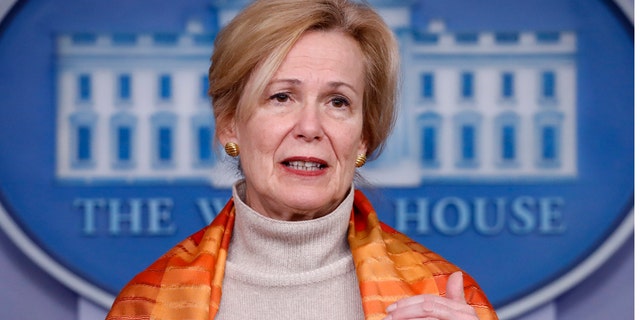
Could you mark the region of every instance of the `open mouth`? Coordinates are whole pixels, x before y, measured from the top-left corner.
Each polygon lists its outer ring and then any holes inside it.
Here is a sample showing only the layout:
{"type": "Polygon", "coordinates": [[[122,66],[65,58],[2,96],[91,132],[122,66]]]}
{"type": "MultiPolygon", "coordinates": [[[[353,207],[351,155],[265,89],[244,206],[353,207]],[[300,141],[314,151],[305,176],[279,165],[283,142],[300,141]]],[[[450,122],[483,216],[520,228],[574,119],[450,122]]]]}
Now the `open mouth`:
{"type": "Polygon", "coordinates": [[[314,161],[303,161],[297,160],[295,161],[284,161],[283,164],[287,167],[295,170],[308,171],[316,171],[321,170],[327,167],[327,165],[323,163],[314,161]]]}

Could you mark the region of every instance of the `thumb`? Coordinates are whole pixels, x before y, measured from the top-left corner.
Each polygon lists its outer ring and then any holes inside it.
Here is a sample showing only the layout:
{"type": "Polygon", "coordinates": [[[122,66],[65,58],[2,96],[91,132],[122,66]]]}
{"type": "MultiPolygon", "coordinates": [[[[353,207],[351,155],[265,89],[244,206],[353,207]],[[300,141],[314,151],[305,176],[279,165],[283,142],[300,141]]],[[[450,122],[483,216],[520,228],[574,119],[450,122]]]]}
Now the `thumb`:
{"type": "Polygon", "coordinates": [[[446,297],[452,300],[462,302],[466,302],[464,294],[463,280],[463,276],[462,272],[458,271],[449,276],[446,287],[446,297]]]}

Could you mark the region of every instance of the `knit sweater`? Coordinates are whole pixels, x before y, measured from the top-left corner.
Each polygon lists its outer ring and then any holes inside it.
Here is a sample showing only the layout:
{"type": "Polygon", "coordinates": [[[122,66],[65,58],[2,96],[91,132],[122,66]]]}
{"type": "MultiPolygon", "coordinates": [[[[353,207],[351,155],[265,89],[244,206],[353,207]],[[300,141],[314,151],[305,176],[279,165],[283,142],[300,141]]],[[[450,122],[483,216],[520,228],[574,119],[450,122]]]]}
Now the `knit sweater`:
{"type": "Polygon", "coordinates": [[[244,201],[244,185],[241,181],[234,187],[233,195],[236,206],[236,217],[233,236],[230,243],[223,283],[223,293],[219,312],[215,319],[233,320],[238,319],[364,319],[362,303],[351,251],[347,239],[347,235],[354,196],[353,187],[345,199],[332,213],[317,219],[295,222],[275,220],[264,216],[251,209],[244,201]]]}

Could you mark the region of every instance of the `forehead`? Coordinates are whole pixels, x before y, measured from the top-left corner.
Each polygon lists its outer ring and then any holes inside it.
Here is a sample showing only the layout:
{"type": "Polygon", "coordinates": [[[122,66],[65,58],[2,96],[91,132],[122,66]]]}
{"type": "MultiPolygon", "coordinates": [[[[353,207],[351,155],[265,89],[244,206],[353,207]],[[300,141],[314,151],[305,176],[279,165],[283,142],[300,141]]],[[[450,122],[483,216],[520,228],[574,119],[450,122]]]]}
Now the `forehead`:
{"type": "Polygon", "coordinates": [[[284,74],[291,73],[302,73],[298,76],[309,76],[313,78],[323,77],[336,78],[333,80],[347,81],[353,86],[363,87],[364,71],[364,58],[358,42],[350,36],[342,32],[336,31],[308,31],[295,43],[276,72],[273,78],[278,78],[284,74]]]}

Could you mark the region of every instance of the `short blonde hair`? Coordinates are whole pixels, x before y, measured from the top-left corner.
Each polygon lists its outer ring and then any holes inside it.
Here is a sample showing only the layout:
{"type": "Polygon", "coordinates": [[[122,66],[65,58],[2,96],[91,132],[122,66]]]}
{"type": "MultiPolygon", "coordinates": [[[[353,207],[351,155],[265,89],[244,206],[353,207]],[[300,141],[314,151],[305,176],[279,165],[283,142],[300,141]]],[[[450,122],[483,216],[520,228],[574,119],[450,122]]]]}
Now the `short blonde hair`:
{"type": "Polygon", "coordinates": [[[367,146],[367,157],[376,158],[381,151],[395,121],[399,58],[396,40],[392,32],[377,13],[368,5],[348,0],[257,0],[242,11],[225,27],[219,33],[215,41],[209,74],[210,85],[209,92],[212,100],[217,132],[234,120],[241,121],[247,117],[251,107],[262,93],[286,56],[295,43],[305,32],[313,30],[343,32],[356,40],[362,51],[365,61],[365,85],[363,105],[363,138],[367,146]]]}

